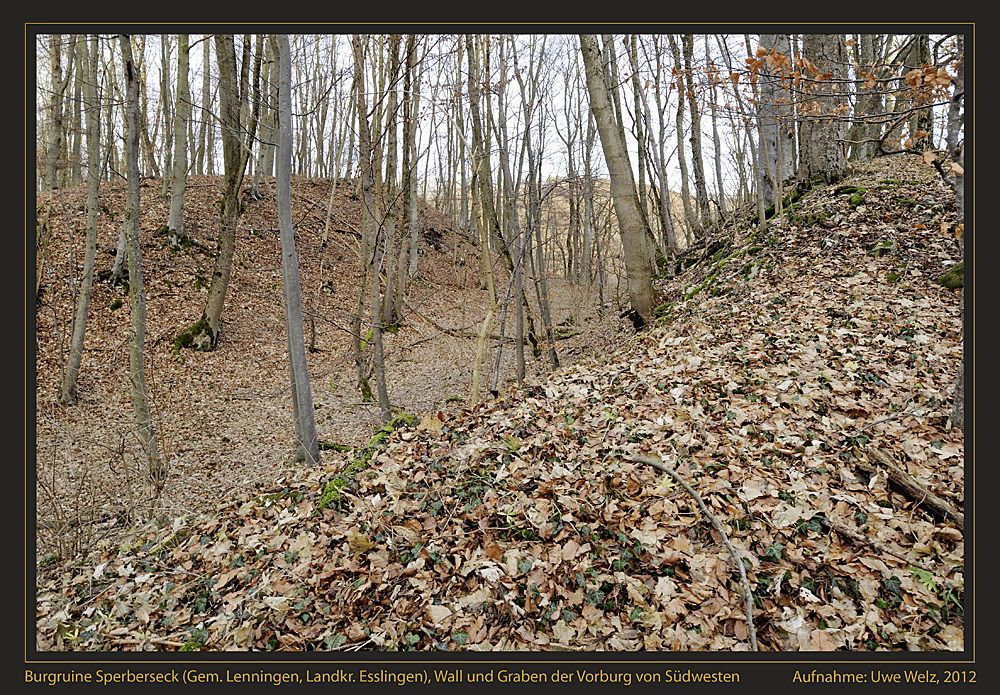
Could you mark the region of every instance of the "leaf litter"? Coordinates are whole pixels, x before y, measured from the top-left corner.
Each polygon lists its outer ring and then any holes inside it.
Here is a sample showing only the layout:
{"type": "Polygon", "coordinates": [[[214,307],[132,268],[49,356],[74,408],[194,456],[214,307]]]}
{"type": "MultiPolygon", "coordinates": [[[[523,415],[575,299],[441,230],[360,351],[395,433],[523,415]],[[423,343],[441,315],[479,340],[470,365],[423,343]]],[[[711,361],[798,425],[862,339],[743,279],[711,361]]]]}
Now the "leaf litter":
{"type": "Polygon", "coordinates": [[[727,231],[725,250],[660,285],[668,307],[660,326],[623,341],[622,348],[531,379],[476,408],[433,412],[386,430],[365,464],[355,467],[357,451],[327,455],[316,470],[288,469],[272,484],[162,528],[151,523],[81,559],[39,570],[35,602],[40,650],[396,650],[739,651],[752,649],[739,570],[718,531],[676,481],[642,460],[661,460],[698,492],[747,570],[759,649],[775,651],[964,650],[964,533],[952,519],[940,517],[893,485],[877,463],[885,456],[926,489],[960,509],[964,501],[964,437],[947,422],[962,340],[958,295],[932,282],[958,256],[948,236],[949,196],[932,173],[894,158],[890,185],[885,161],[862,168],[850,182],[868,188],[864,207],[850,207],[848,197],[821,188],[802,199],[801,215],[823,213],[824,221],[727,231]],[[871,248],[890,236],[896,251],[874,256],[871,248]],[[896,202],[903,195],[929,198],[919,209],[896,202]],[[338,496],[328,493],[339,474],[338,496]]]}

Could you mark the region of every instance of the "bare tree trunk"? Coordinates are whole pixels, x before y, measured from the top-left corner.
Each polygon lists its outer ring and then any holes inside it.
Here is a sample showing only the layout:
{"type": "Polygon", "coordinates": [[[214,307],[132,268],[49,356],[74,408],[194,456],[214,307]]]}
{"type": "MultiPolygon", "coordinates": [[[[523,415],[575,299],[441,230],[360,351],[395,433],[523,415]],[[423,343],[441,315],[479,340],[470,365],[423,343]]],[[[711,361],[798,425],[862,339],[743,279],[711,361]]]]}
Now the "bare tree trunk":
{"type": "Polygon", "coordinates": [[[835,115],[845,98],[839,91],[840,86],[836,81],[841,77],[845,63],[843,36],[835,34],[804,34],[802,48],[803,58],[814,66],[818,73],[816,79],[805,82],[811,114],[804,117],[800,130],[800,143],[798,178],[801,185],[807,186],[816,178],[827,184],[836,182],[843,178],[846,166],[843,150],[844,126],[835,115]]]}
{"type": "Polygon", "coordinates": [[[721,157],[722,157],[720,139],[717,126],[717,110],[718,110],[716,85],[719,80],[718,73],[710,56],[710,49],[708,35],[704,36],[706,56],[710,72],[708,76],[711,97],[710,101],[712,130],[714,153],[715,172],[719,198],[718,203],[720,213],[724,218],[727,211],[722,174],[721,157]]]}
{"type": "Polygon", "coordinates": [[[678,76],[674,84],[678,92],[678,105],[676,115],[676,131],[678,162],[680,173],[682,202],[685,215],[686,231],[690,238],[691,230],[697,225],[696,214],[691,204],[686,152],[684,145],[683,129],[684,95],[685,90],[682,77],[678,74],[683,70],[680,52],[673,34],[668,34],[668,39],[678,76]]]}
{"type": "Polygon", "coordinates": [[[150,136],[148,118],[150,111],[148,104],[146,80],[144,76],[146,72],[145,45],[146,35],[137,35],[139,47],[138,57],[136,61],[136,73],[140,78],[141,101],[139,117],[140,121],[140,136],[143,158],[145,165],[145,175],[155,177],[160,175],[160,169],[154,153],[153,142],[155,138],[150,136]]]}
{"type": "MultiPolygon", "coordinates": [[[[739,91],[734,83],[733,93],[736,99],[740,114],[746,123],[750,124],[750,118],[739,91]]],[[[718,37],[720,49],[726,62],[727,70],[731,75],[733,73],[731,57],[725,41],[722,37],[718,37]]],[[[752,131],[748,125],[747,141],[750,151],[750,162],[757,162],[757,152],[752,131]]],[[[759,212],[763,215],[763,206],[759,212]]],[[[756,172],[756,167],[751,168],[756,172]]]]}
{"type": "Polygon", "coordinates": [[[711,221],[711,213],[709,205],[701,142],[700,108],[697,95],[694,88],[693,47],[693,34],[685,34],[682,39],[682,43],[685,63],[684,72],[687,87],[686,96],[690,107],[691,119],[691,130],[692,164],[694,171],[696,191],[696,199],[702,226],[710,225],[711,221]]]}
{"type": "Polygon", "coordinates": [[[850,142],[849,159],[853,161],[866,161],[874,157],[877,150],[878,127],[871,124],[867,118],[877,113],[881,105],[881,94],[870,88],[875,86],[875,80],[869,81],[867,76],[871,76],[875,69],[874,46],[873,36],[867,33],[857,34],[853,50],[859,78],[856,89],[854,120],[850,128],[848,137],[850,142]]]}
{"type": "Polygon", "coordinates": [[[172,165],[172,179],[168,227],[170,231],[170,243],[176,246],[184,234],[183,216],[187,166],[187,126],[190,116],[190,100],[188,80],[189,46],[187,34],[180,34],[178,38],[178,58],[177,103],[174,115],[174,155],[172,165]]]}
{"type": "Polygon", "coordinates": [[[292,144],[290,54],[287,35],[277,35],[276,39],[279,55],[279,101],[280,139],[277,164],[277,197],[282,254],[283,289],[284,289],[294,423],[297,441],[296,460],[303,461],[310,467],[317,465],[320,461],[312,396],[304,340],[300,280],[291,214],[290,185],[292,144]]]}
{"type": "Polygon", "coordinates": [[[367,108],[362,87],[364,61],[359,35],[353,35],[353,43],[355,62],[355,77],[359,83],[357,97],[360,149],[360,160],[363,194],[363,213],[362,217],[363,239],[362,247],[366,256],[363,261],[368,267],[369,290],[376,382],[381,418],[386,423],[393,419],[386,384],[382,337],[381,304],[379,292],[379,264],[375,263],[379,257],[375,235],[375,211],[373,190],[374,186],[371,139],[369,130],[367,108]]]}
{"type": "Polygon", "coordinates": [[[53,34],[49,36],[50,54],[51,92],[49,101],[47,131],[48,136],[42,186],[42,190],[51,190],[57,187],[57,169],[63,141],[63,95],[72,73],[72,57],[75,43],[71,35],[69,42],[69,54],[67,62],[67,75],[63,77],[60,59],[60,44],[63,35],[53,34]]]}
{"type": "Polygon", "coordinates": [[[82,173],[82,141],[85,128],[82,122],[81,113],[83,83],[86,73],[86,68],[83,64],[87,52],[85,44],[86,34],[76,35],[76,43],[80,45],[76,50],[74,76],[73,118],[72,125],[73,136],[70,156],[69,185],[74,186],[80,185],[82,173]]]}
{"type": "Polygon", "coordinates": [[[400,240],[396,271],[397,275],[393,295],[393,314],[399,319],[403,314],[403,305],[409,273],[409,256],[411,229],[417,216],[415,175],[416,167],[416,129],[417,123],[415,82],[418,78],[415,73],[417,38],[414,34],[408,34],[405,46],[403,85],[403,133],[401,175],[401,187],[403,198],[403,219],[400,232],[400,240]]]}
{"type": "MultiPolygon", "coordinates": [[[[949,156],[953,163],[952,171],[956,196],[956,214],[958,223],[961,227],[959,239],[959,243],[964,263],[964,140],[961,136],[961,124],[964,119],[964,75],[965,71],[964,48],[964,34],[959,34],[957,38],[957,50],[960,62],[954,82],[952,98],[949,106],[946,143],[949,156]]],[[[953,426],[964,430],[964,353],[960,363],[955,388],[955,393],[951,419],[953,426]]],[[[962,287],[961,310],[964,336],[964,286],[962,287]]]]}
{"type": "MultiPolygon", "coordinates": [[[[670,255],[675,256],[680,252],[679,240],[670,213],[670,189],[666,171],[666,160],[664,153],[666,138],[666,115],[661,93],[661,81],[659,71],[662,67],[661,48],[658,37],[653,37],[655,58],[658,69],[657,78],[654,82],[654,95],[658,113],[659,129],[658,137],[654,143],[651,127],[647,131],[653,163],[659,189],[659,205],[658,214],[661,226],[661,244],[670,255]]],[[[647,124],[651,124],[652,120],[647,97],[643,94],[644,111],[647,124]]]]}
{"type": "MultiPolygon", "coordinates": [[[[219,248],[203,315],[189,330],[189,339],[184,341],[187,346],[204,351],[212,350],[218,342],[222,313],[231,274],[235,245],[237,221],[242,212],[241,192],[244,175],[255,136],[259,112],[259,100],[255,105],[246,125],[247,141],[242,141],[241,111],[245,109],[243,102],[248,96],[248,78],[242,78],[243,89],[239,87],[237,81],[234,35],[220,34],[215,36],[216,50],[219,67],[220,91],[220,106],[225,172],[225,182],[219,238],[219,248]]],[[[255,68],[255,84],[259,79],[261,60],[259,54],[255,68]]],[[[248,61],[248,36],[244,43],[244,64],[248,61]]]]}
{"type": "Polygon", "coordinates": [[[223,306],[227,292],[235,246],[236,225],[241,211],[240,189],[242,184],[240,129],[240,103],[237,82],[235,48],[232,35],[215,35],[220,81],[220,111],[224,158],[225,178],[218,252],[201,325],[191,329],[194,336],[192,344],[196,349],[207,350],[214,348],[218,340],[223,306]]]}
{"type": "Polygon", "coordinates": [[[386,136],[387,144],[384,194],[385,222],[385,279],[386,283],[381,314],[383,324],[390,325],[396,323],[397,318],[394,313],[395,285],[396,281],[395,266],[397,258],[396,200],[397,196],[396,176],[397,162],[397,116],[398,94],[397,83],[400,66],[400,35],[391,35],[389,39],[390,62],[387,88],[389,92],[387,100],[386,121],[386,136]]]}
{"type": "MultiPolygon", "coordinates": [[[[419,231],[417,187],[417,165],[418,159],[416,147],[416,131],[419,111],[420,93],[420,80],[418,76],[414,75],[411,82],[412,94],[411,119],[413,120],[412,129],[410,133],[411,142],[410,146],[411,160],[409,169],[410,173],[408,198],[409,202],[409,209],[408,220],[410,237],[409,242],[409,260],[407,274],[409,280],[416,279],[418,272],[418,253],[419,231]]],[[[424,52],[426,56],[426,43],[424,52]]]]}
{"type": "Polygon", "coordinates": [[[763,204],[766,208],[781,201],[778,192],[788,178],[795,174],[795,129],[791,95],[788,89],[788,80],[781,78],[782,72],[791,68],[791,53],[789,36],[785,34],[765,34],[760,36],[759,49],[765,52],[763,69],[759,71],[760,99],[758,110],[759,132],[758,166],[762,179],[763,204]]]}
{"type": "Polygon", "coordinates": [[[206,170],[206,160],[212,157],[210,141],[212,130],[210,125],[211,113],[210,109],[211,103],[210,75],[211,71],[210,61],[211,55],[210,40],[204,39],[202,65],[203,75],[200,133],[196,168],[198,175],[202,175],[206,170]]]}
{"type": "Polygon", "coordinates": [[[160,37],[161,57],[160,111],[162,115],[164,126],[164,135],[163,146],[164,158],[160,197],[164,199],[171,195],[171,185],[173,178],[172,174],[173,138],[176,132],[173,127],[175,120],[171,115],[171,107],[169,59],[170,49],[168,35],[162,33],[160,37]]]}
{"type": "MultiPolygon", "coordinates": [[[[266,178],[272,175],[277,132],[277,117],[274,108],[264,106],[259,125],[261,139],[256,161],[254,180],[252,188],[252,197],[259,199],[262,195],[260,191],[260,180],[265,177],[265,183],[270,189],[270,185],[266,178]]],[[[269,104],[275,103],[273,85],[277,82],[273,66],[277,64],[275,50],[270,37],[266,42],[267,59],[262,67],[261,78],[263,82],[261,88],[262,98],[267,95],[269,104]]],[[[324,244],[326,244],[328,229],[324,233],[324,244]]]]}
{"type": "Polygon", "coordinates": [[[131,307],[130,356],[131,393],[140,442],[147,458],[149,478],[154,488],[153,499],[162,489],[166,480],[166,465],[159,451],[151,417],[144,365],[144,344],[146,325],[146,306],[138,235],[139,177],[138,157],[139,153],[138,76],[132,56],[129,35],[119,35],[126,81],[127,165],[127,200],[125,216],[125,226],[128,246],[129,290],[131,307]]]}
{"type": "MultiPolygon", "coordinates": [[[[495,244],[508,271],[513,273],[513,261],[501,228],[495,202],[489,151],[484,142],[490,131],[484,127],[480,111],[479,97],[489,93],[482,83],[482,79],[479,75],[479,60],[471,35],[466,35],[466,47],[470,68],[470,109],[472,117],[474,158],[480,163],[478,174],[480,199],[483,213],[483,222],[490,241],[495,244]]],[[[487,42],[484,60],[488,71],[488,44],[487,42]]]]}
{"type": "Polygon", "coordinates": [[[81,366],[86,324],[92,290],[96,251],[98,197],[100,178],[100,107],[96,93],[99,48],[96,35],[91,36],[91,48],[88,55],[85,34],[80,46],[80,66],[83,79],[82,87],[86,118],[88,191],[87,206],[87,232],[82,285],[79,291],[73,322],[68,364],[63,379],[61,394],[61,402],[66,405],[75,404],[78,394],[78,377],[81,366]]]}
{"type": "MultiPolygon", "coordinates": [[[[632,70],[632,78],[635,128],[634,133],[637,143],[638,197],[639,207],[645,221],[647,229],[649,228],[649,219],[647,199],[646,172],[647,155],[646,150],[646,137],[644,133],[641,85],[639,79],[638,56],[638,38],[636,34],[630,34],[629,57],[632,70]]],[[[646,254],[655,268],[655,244],[650,244],[646,254]]],[[[648,128],[652,125],[647,123],[644,127],[648,128]]]]}
{"type": "Polygon", "coordinates": [[[611,186],[625,259],[631,303],[642,324],[651,324],[654,319],[655,295],[652,285],[650,269],[643,252],[643,245],[646,229],[639,208],[625,144],[619,130],[615,128],[608,96],[609,86],[605,83],[600,54],[595,35],[580,34],[580,38],[592,107],[596,119],[611,179],[611,186]]]}

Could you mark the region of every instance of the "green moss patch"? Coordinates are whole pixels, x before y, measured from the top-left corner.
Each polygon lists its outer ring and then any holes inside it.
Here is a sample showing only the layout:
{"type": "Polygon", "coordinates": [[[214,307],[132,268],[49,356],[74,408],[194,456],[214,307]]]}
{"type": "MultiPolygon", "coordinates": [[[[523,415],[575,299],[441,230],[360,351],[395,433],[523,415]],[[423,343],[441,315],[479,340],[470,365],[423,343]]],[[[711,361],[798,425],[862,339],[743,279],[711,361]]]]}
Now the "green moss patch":
{"type": "Polygon", "coordinates": [[[936,282],[945,287],[951,289],[958,289],[964,287],[964,263],[958,263],[937,278],[936,282]]]}
{"type": "Polygon", "coordinates": [[[385,445],[394,431],[408,427],[414,427],[417,423],[417,418],[413,415],[401,413],[389,423],[377,430],[369,442],[361,451],[341,472],[337,473],[324,485],[318,506],[319,510],[330,508],[346,511],[347,507],[347,502],[343,494],[344,490],[355,491],[359,488],[357,475],[369,467],[369,462],[379,448],[385,445]]]}

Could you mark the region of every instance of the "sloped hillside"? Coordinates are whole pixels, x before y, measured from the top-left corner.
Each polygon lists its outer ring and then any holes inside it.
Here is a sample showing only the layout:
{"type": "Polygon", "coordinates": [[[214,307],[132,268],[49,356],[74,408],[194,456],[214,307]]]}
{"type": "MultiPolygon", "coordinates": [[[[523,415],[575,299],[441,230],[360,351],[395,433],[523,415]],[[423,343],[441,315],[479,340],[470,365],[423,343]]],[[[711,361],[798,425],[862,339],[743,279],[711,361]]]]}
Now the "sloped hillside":
{"type": "MultiPolygon", "coordinates": [[[[202,315],[214,264],[222,180],[217,177],[191,177],[185,200],[185,230],[190,240],[174,250],[160,229],[168,217],[168,201],[160,198],[158,180],[143,181],[139,216],[147,303],[146,369],[157,433],[169,464],[167,483],[155,506],[168,518],[197,514],[275,480],[294,450],[276,203],[263,181],[256,199],[247,183],[218,346],[212,353],[175,349],[175,339],[202,315]]],[[[40,194],[38,212],[35,412],[38,557],[71,556],[145,518],[145,473],[129,395],[129,301],[127,289],[104,280],[112,264],[125,204],[122,184],[102,185],[98,223],[98,273],[88,319],[77,405],[59,405],[60,374],[66,362],[75,288],[68,278],[82,274],[86,188],[71,188],[40,194]]],[[[307,353],[318,435],[328,458],[336,447],[363,446],[381,424],[377,404],[363,403],[351,343],[351,316],[357,309],[361,204],[355,185],[296,177],[291,192],[305,316],[307,353]]],[[[478,327],[488,308],[487,293],[479,288],[479,250],[468,234],[430,206],[420,207],[418,277],[409,287],[401,326],[384,334],[388,391],[394,411],[459,413],[468,403],[478,327]]],[[[572,336],[556,342],[561,362],[566,365],[585,354],[601,354],[617,337],[615,312],[598,313],[598,289],[549,281],[554,321],[572,323],[572,336]]],[[[510,317],[498,377],[500,389],[516,377],[510,317]]],[[[527,373],[545,373],[549,366],[528,352],[527,373]]]]}
{"type": "Polygon", "coordinates": [[[70,563],[38,568],[38,648],[56,650],[774,650],[963,650],[964,641],[964,435],[948,426],[951,392],[962,351],[958,293],[934,282],[956,259],[949,194],[930,170],[897,158],[872,164],[835,188],[815,189],[794,204],[782,229],[773,220],[766,233],[736,221],[679,277],[661,281],[663,322],[603,356],[587,358],[475,409],[396,421],[372,440],[316,470],[294,470],[259,492],[223,501],[212,514],[180,518],[162,529],[151,524],[70,563]],[[748,624],[740,573],[729,546],[743,564],[752,593],[753,627],[748,624]],[[675,478],[652,465],[666,465],[699,495],[705,511],[675,478]]]}

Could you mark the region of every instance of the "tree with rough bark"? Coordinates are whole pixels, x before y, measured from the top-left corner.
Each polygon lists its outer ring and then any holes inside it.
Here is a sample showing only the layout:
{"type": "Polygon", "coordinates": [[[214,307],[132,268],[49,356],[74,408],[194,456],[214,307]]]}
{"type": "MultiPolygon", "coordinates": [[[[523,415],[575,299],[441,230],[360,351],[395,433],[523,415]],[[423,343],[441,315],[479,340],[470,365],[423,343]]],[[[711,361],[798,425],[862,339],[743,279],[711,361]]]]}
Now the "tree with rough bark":
{"type": "Polygon", "coordinates": [[[699,212],[700,226],[703,228],[711,223],[711,215],[702,149],[701,112],[698,96],[695,89],[693,60],[694,38],[692,34],[684,34],[682,38],[682,48],[684,59],[684,65],[683,74],[685,86],[685,97],[689,105],[691,121],[691,135],[690,139],[691,147],[692,165],[695,181],[696,200],[699,212]]]}
{"type": "Polygon", "coordinates": [[[596,35],[581,34],[580,39],[591,105],[596,120],[609,173],[613,198],[625,260],[625,264],[631,304],[642,325],[653,323],[656,300],[653,289],[650,269],[643,252],[643,244],[646,233],[645,225],[640,211],[625,141],[620,129],[616,127],[609,97],[610,86],[605,80],[604,59],[597,43],[596,35]]]}
{"type": "Polygon", "coordinates": [[[684,143],[684,119],[685,89],[683,79],[680,74],[682,63],[681,54],[674,35],[668,33],[667,37],[674,62],[673,77],[671,81],[671,89],[676,89],[678,94],[678,104],[675,117],[678,163],[680,174],[682,204],[689,242],[694,241],[691,232],[697,225],[697,211],[692,205],[691,200],[686,150],[684,143]]]}
{"type": "Polygon", "coordinates": [[[75,46],[75,41],[71,35],[68,44],[68,51],[67,69],[63,75],[61,59],[61,45],[63,38],[61,34],[52,34],[49,38],[50,64],[50,89],[47,119],[47,137],[44,170],[41,186],[42,190],[50,190],[58,187],[57,172],[64,138],[63,109],[63,96],[72,75],[73,53],[75,46]]]}
{"type": "Polygon", "coordinates": [[[796,137],[792,96],[789,90],[790,84],[789,74],[792,67],[790,43],[788,34],[762,34],[759,40],[757,55],[764,63],[758,73],[760,96],[757,113],[759,137],[757,165],[761,176],[761,191],[765,208],[775,204],[786,181],[796,175],[796,137]]]}
{"type": "MultiPolygon", "coordinates": [[[[962,125],[964,120],[965,72],[965,51],[964,34],[959,34],[957,38],[957,67],[947,117],[947,133],[946,138],[947,156],[951,161],[952,183],[955,191],[959,246],[964,260],[964,233],[965,211],[964,180],[964,137],[962,137],[962,125]]],[[[965,397],[964,352],[957,374],[951,419],[953,426],[964,430],[965,421],[964,414],[965,397]]],[[[961,309],[964,335],[964,285],[962,287],[961,309]]]]}
{"type": "Polygon", "coordinates": [[[801,122],[800,131],[798,176],[799,186],[808,187],[817,181],[827,184],[835,183],[844,177],[846,168],[844,150],[846,97],[843,70],[846,61],[844,36],[837,34],[804,34],[802,40],[802,58],[806,68],[800,82],[804,93],[798,111],[801,122]]]}

